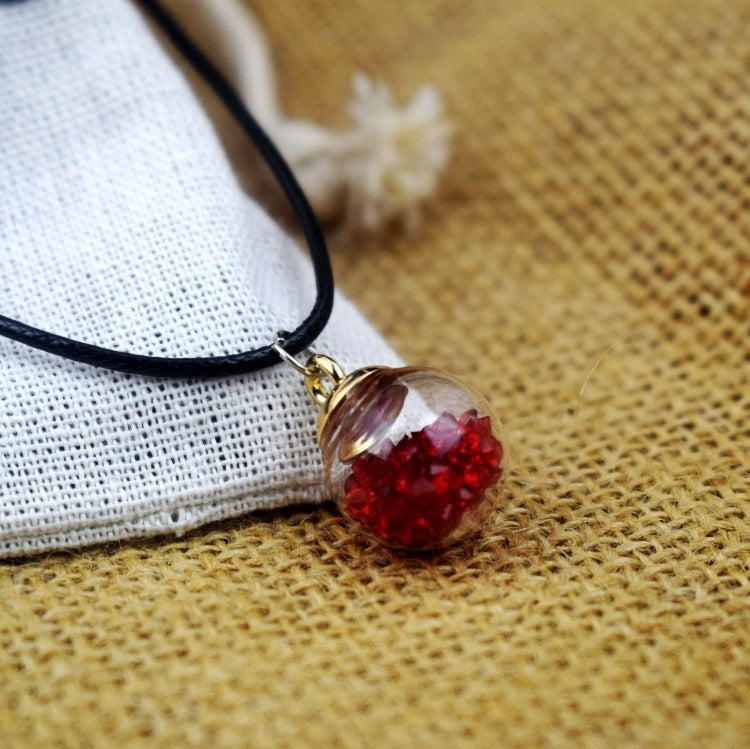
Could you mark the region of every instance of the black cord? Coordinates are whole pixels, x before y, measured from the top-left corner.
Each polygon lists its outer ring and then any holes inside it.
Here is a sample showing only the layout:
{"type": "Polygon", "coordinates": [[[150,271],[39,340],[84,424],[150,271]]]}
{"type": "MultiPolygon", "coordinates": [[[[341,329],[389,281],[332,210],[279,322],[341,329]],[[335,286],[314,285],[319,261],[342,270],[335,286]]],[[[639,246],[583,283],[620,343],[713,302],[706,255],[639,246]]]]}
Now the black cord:
{"type": "MultiPolygon", "coordinates": [[[[295,355],[313,343],[325,326],[330,316],[333,303],[333,278],[327,249],[321,229],[305,195],[279,151],[220,72],[208,60],[167,11],[155,0],[136,0],[196,71],[214,91],[253,142],[277,179],[292,207],[303,231],[310,251],[316,284],[317,296],[310,314],[293,332],[285,336],[285,350],[295,355]]],[[[185,378],[207,378],[242,374],[262,369],[280,363],[279,355],[272,349],[272,342],[262,348],[226,356],[199,358],[169,358],[140,355],[103,348],[50,333],[0,315],[0,335],[55,355],[105,369],[154,377],[185,378]]]]}

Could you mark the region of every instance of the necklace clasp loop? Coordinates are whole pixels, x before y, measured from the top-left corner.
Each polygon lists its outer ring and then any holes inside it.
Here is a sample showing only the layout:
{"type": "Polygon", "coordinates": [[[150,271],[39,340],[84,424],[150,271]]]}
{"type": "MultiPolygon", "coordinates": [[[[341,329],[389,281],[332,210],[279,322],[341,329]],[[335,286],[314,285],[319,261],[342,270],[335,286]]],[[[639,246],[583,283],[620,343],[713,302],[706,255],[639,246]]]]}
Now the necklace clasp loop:
{"type": "Polygon", "coordinates": [[[344,370],[336,361],[326,355],[320,354],[311,346],[306,347],[300,354],[306,358],[305,363],[285,350],[287,331],[278,331],[278,336],[272,347],[282,360],[304,376],[307,390],[317,405],[323,406],[331,394],[345,378],[344,370]]]}
{"type": "Polygon", "coordinates": [[[281,330],[277,332],[277,337],[271,347],[279,356],[284,362],[300,373],[306,376],[309,374],[309,363],[312,358],[317,355],[317,351],[311,346],[306,347],[301,353],[306,359],[305,363],[288,352],[285,348],[289,332],[281,330]]]}

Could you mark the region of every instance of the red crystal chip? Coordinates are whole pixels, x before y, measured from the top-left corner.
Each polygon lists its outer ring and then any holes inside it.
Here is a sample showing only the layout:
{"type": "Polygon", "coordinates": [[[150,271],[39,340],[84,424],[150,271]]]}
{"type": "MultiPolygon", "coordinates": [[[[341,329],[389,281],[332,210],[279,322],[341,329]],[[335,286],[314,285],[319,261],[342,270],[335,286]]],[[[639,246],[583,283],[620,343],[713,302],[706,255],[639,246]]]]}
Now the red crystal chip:
{"type": "Polygon", "coordinates": [[[492,433],[489,416],[480,417],[476,410],[468,410],[458,418],[447,412],[417,432],[402,437],[396,444],[387,439],[375,452],[361,454],[352,460],[350,473],[346,481],[343,509],[367,530],[392,545],[410,548],[430,548],[438,546],[448,540],[466,514],[478,506],[488,489],[498,481],[502,472],[503,445],[492,433]]]}

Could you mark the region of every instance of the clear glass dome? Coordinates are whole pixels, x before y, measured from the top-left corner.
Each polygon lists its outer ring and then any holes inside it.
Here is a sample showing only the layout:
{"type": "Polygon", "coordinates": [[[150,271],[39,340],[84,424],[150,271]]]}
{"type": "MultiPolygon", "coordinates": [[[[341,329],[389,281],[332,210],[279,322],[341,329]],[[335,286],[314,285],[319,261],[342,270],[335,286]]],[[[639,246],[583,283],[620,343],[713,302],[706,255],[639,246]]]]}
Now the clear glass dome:
{"type": "Polygon", "coordinates": [[[500,425],[481,396],[449,376],[437,370],[409,367],[396,369],[374,368],[353,373],[333,394],[320,426],[320,443],[328,488],[339,508],[365,531],[391,546],[419,550],[446,547],[476,530],[498,500],[505,480],[504,447],[499,435],[500,425]]]}

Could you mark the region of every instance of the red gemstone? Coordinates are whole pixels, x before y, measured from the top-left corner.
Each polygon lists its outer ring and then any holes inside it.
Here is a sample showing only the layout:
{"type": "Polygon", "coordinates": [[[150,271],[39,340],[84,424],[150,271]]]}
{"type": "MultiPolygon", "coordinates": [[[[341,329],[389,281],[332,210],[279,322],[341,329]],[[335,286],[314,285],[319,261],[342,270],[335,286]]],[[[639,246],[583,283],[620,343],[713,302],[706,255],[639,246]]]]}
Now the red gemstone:
{"type": "Polygon", "coordinates": [[[458,419],[448,412],[441,414],[435,421],[416,432],[404,436],[397,443],[387,440],[379,445],[376,451],[362,454],[353,459],[344,489],[343,509],[366,529],[392,545],[415,548],[428,548],[438,546],[459,526],[464,516],[481,502],[487,490],[498,482],[502,473],[503,446],[493,434],[489,418],[472,409],[463,413],[458,419]]]}

